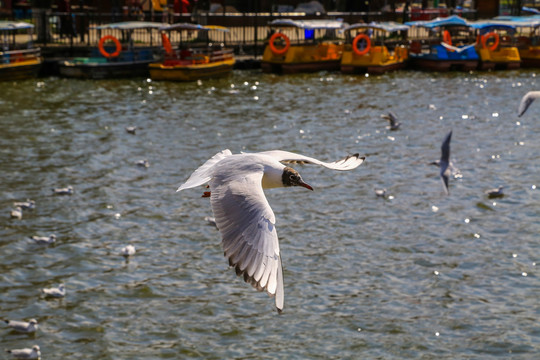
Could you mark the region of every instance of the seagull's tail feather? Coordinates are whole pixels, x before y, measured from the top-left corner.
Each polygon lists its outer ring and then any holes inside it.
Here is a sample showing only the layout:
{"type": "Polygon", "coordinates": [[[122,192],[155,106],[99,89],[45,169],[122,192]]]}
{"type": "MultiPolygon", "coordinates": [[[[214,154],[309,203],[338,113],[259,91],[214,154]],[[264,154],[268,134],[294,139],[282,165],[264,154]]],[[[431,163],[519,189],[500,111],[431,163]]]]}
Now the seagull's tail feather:
{"type": "Polygon", "coordinates": [[[178,188],[176,192],[186,189],[191,188],[202,185],[208,183],[211,179],[211,170],[215,164],[216,164],[224,158],[232,154],[230,150],[226,149],[218,153],[211,158],[191,174],[187,181],[178,188]]]}

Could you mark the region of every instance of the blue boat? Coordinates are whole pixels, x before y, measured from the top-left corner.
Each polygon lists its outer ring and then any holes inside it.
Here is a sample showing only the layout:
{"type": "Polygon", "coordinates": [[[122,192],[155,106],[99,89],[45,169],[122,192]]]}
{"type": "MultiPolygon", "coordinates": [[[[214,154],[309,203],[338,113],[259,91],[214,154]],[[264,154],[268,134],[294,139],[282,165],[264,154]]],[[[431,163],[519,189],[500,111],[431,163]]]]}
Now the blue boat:
{"type": "Polygon", "coordinates": [[[88,57],[80,57],[59,61],[58,66],[60,75],[66,77],[88,79],[124,78],[133,77],[149,77],[149,64],[162,59],[161,47],[159,42],[160,36],[159,30],[163,25],[162,23],[134,21],[108,24],[91,28],[97,31],[101,39],[88,57]],[[148,46],[144,40],[151,39],[148,46]]]}
{"type": "Polygon", "coordinates": [[[474,30],[468,21],[458,16],[452,16],[445,18],[439,18],[429,21],[415,21],[405,23],[411,27],[408,34],[410,40],[409,57],[410,65],[415,68],[423,70],[445,71],[454,70],[470,71],[476,69],[479,63],[479,56],[475,49],[475,44],[476,40],[474,30]]]}

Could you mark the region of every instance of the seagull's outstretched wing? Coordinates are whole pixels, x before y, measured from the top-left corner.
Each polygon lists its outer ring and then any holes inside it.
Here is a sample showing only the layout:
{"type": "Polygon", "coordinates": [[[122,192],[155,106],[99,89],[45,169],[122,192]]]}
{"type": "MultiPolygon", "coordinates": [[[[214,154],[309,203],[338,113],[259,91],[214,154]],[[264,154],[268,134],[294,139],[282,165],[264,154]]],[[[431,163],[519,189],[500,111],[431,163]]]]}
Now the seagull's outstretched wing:
{"type": "Polygon", "coordinates": [[[518,110],[518,117],[520,117],[524,114],[535,99],[540,97],[540,91],[530,91],[532,92],[528,92],[526,95],[525,94],[521,100],[518,110]]]}
{"type": "Polygon", "coordinates": [[[237,275],[243,276],[244,280],[260,291],[266,290],[268,294],[275,297],[275,305],[279,312],[283,309],[284,301],[283,279],[280,252],[277,233],[275,227],[275,216],[264,194],[262,187],[263,167],[261,166],[259,171],[240,171],[231,176],[230,174],[220,176],[219,172],[210,180],[211,204],[217,226],[222,236],[222,243],[225,255],[228,259],[231,266],[235,267],[237,275]]]}
{"type": "Polygon", "coordinates": [[[362,164],[366,157],[362,157],[358,154],[350,155],[340,160],[331,163],[323,162],[317,159],[297,154],[290,152],[279,150],[269,151],[261,152],[260,154],[268,155],[283,163],[300,164],[314,164],[322,166],[330,169],[342,171],[355,169],[357,167],[362,164]]]}
{"type": "Polygon", "coordinates": [[[210,181],[211,177],[212,168],[220,161],[224,158],[233,154],[227,149],[218,153],[208,160],[205,163],[192,173],[188,180],[177,189],[177,192],[186,189],[206,184],[210,181]]]}
{"type": "Polygon", "coordinates": [[[439,162],[440,168],[440,175],[443,183],[444,189],[447,195],[449,194],[448,181],[451,172],[450,167],[450,144],[452,133],[452,131],[450,131],[443,142],[441,146],[441,158],[439,162]]]}

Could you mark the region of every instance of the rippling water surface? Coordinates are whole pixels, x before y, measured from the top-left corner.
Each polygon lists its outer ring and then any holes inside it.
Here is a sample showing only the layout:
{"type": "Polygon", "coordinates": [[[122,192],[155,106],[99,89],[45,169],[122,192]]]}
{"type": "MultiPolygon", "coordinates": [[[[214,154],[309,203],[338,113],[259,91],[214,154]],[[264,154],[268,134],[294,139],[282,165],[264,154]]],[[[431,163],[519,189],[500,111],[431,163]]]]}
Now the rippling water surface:
{"type": "Polygon", "coordinates": [[[40,346],[44,359],[151,359],[180,358],[379,359],[536,358],[540,353],[539,235],[540,231],[540,103],[534,103],[523,118],[516,118],[517,106],[524,93],[540,88],[534,71],[442,74],[399,72],[378,77],[353,77],[327,73],[292,76],[277,76],[245,71],[220,80],[185,84],[140,80],[112,81],[83,81],[49,78],[0,85],[0,209],[0,318],[38,320],[40,328],[35,335],[20,335],[0,325],[0,349],[40,346]],[[202,188],[175,193],[176,188],[203,162],[226,147],[234,152],[284,149],[332,161],[355,151],[367,156],[365,164],[351,172],[334,172],[320,167],[295,166],[315,189],[276,189],[266,192],[277,218],[285,276],[285,310],[279,317],[270,298],[252,289],[229,269],[221,251],[219,233],[203,219],[212,214],[208,199],[201,198],[202,188]],[[451,158],[464,177],[450,180],[450,196],[444,195],[436,167],[427,164],[439,158],[441,141],[452,130],[451,158]],[[14,201],[36,200],[36,210],[25,212],[21,221],[8,218],[14,201]],[[38,289],[66,283],[67,295],[63,300],[43,300],[38,289]],[[380,115],[392,109],[403,123],[400,130],[390,132],[380,115]],[[32,243],[29,236],[53,234],[58,238],[56,245],[43,248],[32,243]],[[506,197],[488,200],[483,191],[503,184],[506,197]],[[71,185],[76,189],[72,196],[52,196],[51,188],[71,185]],[[134,244],[137,254],[126,262],[118,253],[125,244],[134,244]],[[375,188],[387,188],[387,199],[376,197],[375,188]],[[135,165],[141,158],[150,161],[147,169],[135,165]],[[127,134],[125,126],[138,126],[136,135],[127,134]]]}

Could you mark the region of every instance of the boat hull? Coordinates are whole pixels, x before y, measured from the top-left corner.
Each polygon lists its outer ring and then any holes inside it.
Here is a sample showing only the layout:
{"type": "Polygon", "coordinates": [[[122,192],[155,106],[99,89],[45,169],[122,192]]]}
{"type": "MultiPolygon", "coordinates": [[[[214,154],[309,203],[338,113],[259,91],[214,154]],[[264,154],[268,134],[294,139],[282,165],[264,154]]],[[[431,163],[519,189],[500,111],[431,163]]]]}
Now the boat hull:
{"type": "Polygon", "coordinates": [[[4,64],[0,64],[0,81],[10,81],[23,80],[37,77],[42,64],[41,59],[36,59],[34,60],[26,61],[14,63],[4,64]]]}
{"type": "Polygon", "coordinates": [[[172,81],[194,81],[202,79],[206,79],[227,76],[232,70],[235,63],[235,59],[230,59],[226,60],[202,64],[176,65],[166,65],[163,63],[154,63],[149,65],[150,78],[153,80],[172,81]]]}
{"type": "Polygon", "coordinates": [[[444,72],[452,70],[467,71],[471,71],[477,69],[479,61],[477,60],[440,60],[417,58],[411,57],[410,62],[411,67],[419,70],[438,71],[444,72]]]}
{"type": "Polygon", "coordinates": [[[386,46],[374,46],[364,55],[357,55],[351,50],[344,51],[341,62],[341,72],[351,74],[364,74],[366,73],[379,74],[404,68],[406,65],[408,57],[408,50],[404,47],[396,47],[393,54],[390,54],[386,46]]]}
{"type": "Polygon", "coordinates": [[[58,70],[61,76],[70,78],[89,79],[125,78],[138,77],[149,77],[149,71],[148,67],[151,62],[150,60],[147,61],[121,62],[91,63],[79,63],[71,61],[61,61],[58,66],[58,70]]]}
{"type": "Polygon", "coordinates": [[[261,68],[263,72],[268,73],[293,74],[298,73],[305,73],[323,71],[336,71],[340,69],[340,60],[333,60],[331,61],[318,61],[298,63],[285,63],[261,62],[261,68]]]}

